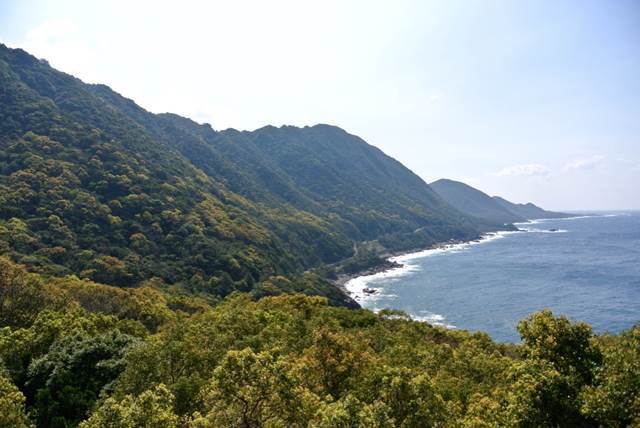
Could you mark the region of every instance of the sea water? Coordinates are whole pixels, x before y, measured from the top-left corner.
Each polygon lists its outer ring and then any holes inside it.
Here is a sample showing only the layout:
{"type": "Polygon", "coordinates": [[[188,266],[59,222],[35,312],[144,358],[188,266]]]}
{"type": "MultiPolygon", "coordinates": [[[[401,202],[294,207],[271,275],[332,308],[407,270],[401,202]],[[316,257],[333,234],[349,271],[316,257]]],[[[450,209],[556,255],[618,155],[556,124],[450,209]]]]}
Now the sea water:
{"type": "Polygon", "coordinates": [[[404,266],[378,274],[353,278],[345,287],[362,306],[376,311],[384,308],[401,309],[415,319],[446,327],[488,332],[497,341],[518,342],[517,322],[532,313],[548,307],[557,315],[564,314],[574,321],[582,320],[591,324],[596,332],[619,332],[640,322],[640,212],[622,212],[593,215],[578,215],[568,219],[536,220],[517,225],[523,232],[501,232],[488,235],[480,241],[423,251],[392,258],[404,266]],[[375,294],[364,293],[365,288],[375,288],[375,294]]]}

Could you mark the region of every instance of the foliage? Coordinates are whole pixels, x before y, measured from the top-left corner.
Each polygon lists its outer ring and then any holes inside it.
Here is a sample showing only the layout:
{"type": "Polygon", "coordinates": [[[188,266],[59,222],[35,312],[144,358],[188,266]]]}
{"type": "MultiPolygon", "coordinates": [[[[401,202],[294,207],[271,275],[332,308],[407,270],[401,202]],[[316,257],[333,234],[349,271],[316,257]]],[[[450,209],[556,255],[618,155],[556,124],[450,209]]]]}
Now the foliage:
{"type": "Polygon", "coordinates": [[[151,114],[103,85],[88,85],[52,68],[23,51],[0,46],[0,253],[36,272],[54,276],[76,275],[80,278],[128,288],[156,279],[192,293],[223,297],[235,291],[252,292],[261,283],[257,296],[293,291],[327,296],[332,304],[357,306],[348,296],[328,282],[301,277],[304,271],[351,257],[354,241],[379,240],[395,250],[429,246],[450,239],[471,239],[479,235],[474,222],[446,205],[423,181],[397,162],[357,137],[331,126],[265,128],[251,132],[217,131],[173,114],[151,114]],[[270,286],[270,278],[282,276],[303,278],[290,287],[270,286]]]}
{"type": "Polygon", "coordinates": [[[599,339],[603,354],[604,364],[597,368],[594,384],[583,389],[582,400],[582,412],[601,422],[604,426],[619,427],[629,426],[634,427],[640,427],[640,324],[618,336],[604,336],[599,339]]]}
{"type": "Polygon", "coordinates": [[[124,367],[123,355],[126,349],[136,341],[134,337],[114,330],[92,337],[88,337],[77,333],[62,338],[53,343],[46,355],[32,361],[28,370],[28,379],[24,388],[35,396],[35,406],[38,410],[38,423],[43,426],[65,426],[70,421],[79,421],[85,418],[87,411],[91,409],[100,392],[108,388],[110,383],[117,377],[124,367]]]}
{"type": "Polygon", "coordinates": [[[523,352],[527,358],[540,359],[550,362],[557,371],[563,374],[578,377],[581,383],[591,383],[593,376],[593,372],[601,358],[599,349],[592,344],[591,339],[593,334],[590,326],[585,323],[578,323],[572,324],[567,318],[562,316],[557,318],[548,310],[544,310],[529,317],[519,323],[518,330],[523,340],[523,352]]]}
{"type": "Polygon", "coordinates": [[[25,428],[33,426],[26,414],[25,410],[25,397],[5,374],[0,373],[0,427],[5,428],[25,428]]]}
{"type": "Polygon", "coordinates": [[[136,428],[140,427],[159,428],[175,428],[179,426],[177,416],[173,413],[171,408],[173,397],[166,387],[161,384],[152,389],[145,391],[138,396],[127,395],[120,401],[110,398],[106,399],[87,420],[80,424],[80,428],[136,428]]]}
{"type": "Polygon", "coordinates": [[[8,260],[0,256],[0,325],[5,325],[13,327],[21,327],[30,325],[41,310],[50,303],[52,296],[45,292],[43,283],[37,275],[27,273],[24,269],[12,263],[8,260]]]}
{"type": "Polygon", "coordinates": [[[285,426],[295,422],[295,417],[286,418],[293,408],[298,407],[295,383],[290,379],[288,363],[267,350],[256,354],[249,348],[239,351],[229,351],[214,371],[211,383],[204,388],[206,415],[196,417],[196,423],[205,426],[236,426],[251,427],[280,425],[285,426]]]}
{"type": "Polygon", "coordinates": [[[545,311],[530,316],[518,325],[524,342],[514,345],[494,343],[486,334],[449,330],[414,321],[398,311],[373,312],[328,306],[326,298],[292,294],[254,299],[250,294],[236,293],[212,305],[197,297],[177,296],[169,289],[150,282],[140,289],[121,289],[71,277],[46,279],[7,262],[15,278],[28,278],[39,286],[45,307],[28,323],[20,311],[13,312],[19,321],[8,318],[0,330],[0,360],[6,369],[1,385],[5,392],[6,415],[28,426],[30,413],[39,426],[81,426],[252,427],[284,426],[297,427],[430,427],[632,426],[638,422],[640,336],[637,327],[617,336],[595,336],[586,324],[573,322],[545,311]]]}
{"type": "Polygon", "coordinates": [[[87,85],[20,51],[0,46],[0,426],[89,427],[477,427],[640,426],[640,328],[617,335],[595,336],[589,326],[542,310],[519,323],[522,344],[497,344],[487,334],[445,329],[414,321],[398,311],[363,311],[338,288],[311,271],[345,273],[378,263],[381,252],[428,246],[445,240],[477,238],[479,223],[453,210],[413,173],[358,138],[332,126],[265,128],[253,132],[217,131],[172,114],[153,115],[102,85],[87,85]]]}

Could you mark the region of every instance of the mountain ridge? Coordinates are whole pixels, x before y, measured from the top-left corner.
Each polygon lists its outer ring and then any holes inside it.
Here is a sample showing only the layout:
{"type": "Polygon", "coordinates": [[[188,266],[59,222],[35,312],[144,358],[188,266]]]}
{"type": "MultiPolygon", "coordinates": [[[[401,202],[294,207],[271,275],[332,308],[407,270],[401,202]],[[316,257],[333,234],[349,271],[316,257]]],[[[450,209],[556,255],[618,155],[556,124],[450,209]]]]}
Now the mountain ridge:
{"type": "Polygon", "coordinates": [[[502,222],[507,223],[515,223],[538,219],[564,218],[572,216],[569,214],[544,210],[531,202],[520,204],[511,202],[499,196],[490,196],[482,191],[462,182],[448,179],[441,179],[431,183],[431,187],[443,197],[448,203],[464,213],[487,223],[493,224],[502,222]]]}
{"type": "Polygon", "coordinates": [[[490,224],[508,224],[525,221],[525,218],[513,213],[501,205],[491,197],[485,193],[462,182],[446,179],[440,179],[430,184],[433,189],[451,205],[460,211],[468,215],[481,219],[490,224]]]}
{"type": "Polygon", "coordinates": [[[493,196],[491,197],[508,210],[528,220],[558,218],[563,218],[570,217],[570,214],[545,210],[538,206],[530,202],[526,203],[513,203],[499,196],[493,196]]]}
{"type": "Polygon", "coordinates": [[[310,269],[353,257],[354,242],[370,241],[392,252],[424,248],[443,241],[477,239],[481,230],[476,221],[451,207],[418,176],[375,147],[337,127],[321,124],[310,127],[264,127],[254,131],[218,130],[171,113],[153,114],[102,84],[87,84],[20,50],[0,45],[0,197],[0,252],[38,272],[50,275],[75,275],[113,285],[134,286],[155,278],[191,291],[223,296],[234,291],[252,291],[256,296],[297,290],[328,296],[333,303],[353,305],[349,298],[326,281],[303,273],[310,269]],[[291,283],[271,280],[282,275],[292,278],[291,283]]]}

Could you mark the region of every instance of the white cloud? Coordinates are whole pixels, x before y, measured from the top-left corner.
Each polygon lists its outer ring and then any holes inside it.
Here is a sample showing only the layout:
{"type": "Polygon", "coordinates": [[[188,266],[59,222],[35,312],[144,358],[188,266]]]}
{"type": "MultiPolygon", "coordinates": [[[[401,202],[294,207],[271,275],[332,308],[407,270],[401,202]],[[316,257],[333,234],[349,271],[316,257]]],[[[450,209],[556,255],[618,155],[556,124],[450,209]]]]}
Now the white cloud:
{"type": "Polygon", "coordinates": [[[440,100],[441,97],[439,95],[435,95],[436,94],[432,95],[431,94],[428,98],[427,96],[427,103],[434,103],[440,100]]]}
{"type": "Polygon", "coordinates": [[[588,169],[593,168],[599,164],[604,160],[604,157],[600,155],[596,155],[586,158],[579,158],[563,166],[562,170],[565,171],[575,170],[582,169],[588,169]]]}
{"type": "Polygon", "coordinates": [[[550,174],[551,170],[545,166],[540,164],[523,164],[521,165],[515,165],[506,167],[499,171],[491,174],[490,175],[502,177],[515,176],[537,176],[550,174]]]}

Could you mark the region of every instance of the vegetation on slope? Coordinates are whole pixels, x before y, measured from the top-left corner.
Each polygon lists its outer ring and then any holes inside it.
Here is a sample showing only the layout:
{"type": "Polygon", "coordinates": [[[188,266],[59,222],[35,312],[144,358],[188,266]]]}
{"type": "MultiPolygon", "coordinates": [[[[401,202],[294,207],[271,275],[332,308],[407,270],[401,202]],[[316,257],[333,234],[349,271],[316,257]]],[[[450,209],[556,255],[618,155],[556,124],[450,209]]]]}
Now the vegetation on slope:
{"type": "Polygon", "coordinates": [[[616,336],[594,336],[588,324],[572,323],[545,310],[522,321],[518,327],[523,340],[519,345],[494,343],[486,334],[450,331],[411,320],[402,313],[387,311],[378,313],[327,306],[325,298],[298,295],[270,297],[255,301],[245,294],[234,294],[213,307],[206,299],[161,291],[153,283],[136,289],[123,289],[72,278],[44,278],[6,260],[0,258],[0,426],[87,427],[259,427],[272,426],[313,427],[477,427],[640,426],[640,325],[616,336]]]}
{"type": "Polygon", "coordinates": [[[376,240],[387,249],[411,249],[450,239],[471,239],[479,235],[474,222],[451,208],[422,181],[403,166],[361,140],[333,127],[262,129],[252,133],[220,132],[172,114],[153,115],[102,85],[89,85],[56,70],[25,52],[0,46],[0,252],[40,273],[57,276],[70,274],[112,285],[137,286],[153,278],[192,292],[223,296],[235,291],[255,291],[256,284],[270,281],[269,295],[279,286],[327,296],[333,304],[356,305],[338,289],[316,277],[307,277],[294,287],[277,279],[282,276],[297,277],[309,269],[351,257],[355,241],[376,240]]]}
{"type": "Polygon", "coordinates": [[[103,86],[85,84],[20,51],[0,46],[0,420],[5,427],[335,427],[640,426],[640,327],[616,336],[594,336],[589,326],[555,317],[547,311],[533,315],[519,325],[523,344],[496,344],[485,334],[442,330],[393,311],[373,312],[328,305],[355,306],[341,291],[306,269],[339,261],[355,252],[354,241],[367,241],[366,249],[335,273],[342,273],[378,262],[379,251],[424,247],[441,240],[477,237],[479,223],[452,209],[413,173],[356,137],[332,127],[262,129],[252,133],[218,132],[175,115],[152,115],[103,86]]]}
{"type": "Polygon", "coordinates": [[[502,224],[526,221],[526,219],[510,211],[488,195],[464,183],[446,179],[441,179],[430,184],[435,191],[450,204],[462,212],[468,215],[482,220],[488,224],[502,224]]]}
{"type": "Polygon", "coordinates": [[[519,204],[511,202],[499,196],[493,196],[492,198],[505,208],[515,214],[526,219],[532,220],[533,219],[540,219],[563,218],[569,217],[572,215],[564,213],[549,211],[543,209],[530,202],[525,204],[519,204]]]}

